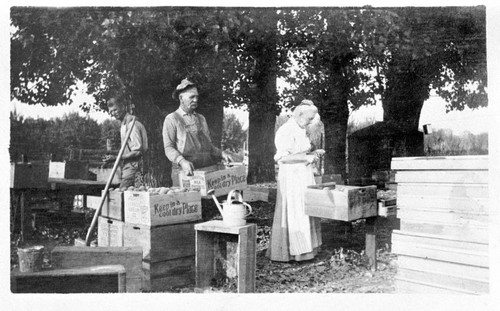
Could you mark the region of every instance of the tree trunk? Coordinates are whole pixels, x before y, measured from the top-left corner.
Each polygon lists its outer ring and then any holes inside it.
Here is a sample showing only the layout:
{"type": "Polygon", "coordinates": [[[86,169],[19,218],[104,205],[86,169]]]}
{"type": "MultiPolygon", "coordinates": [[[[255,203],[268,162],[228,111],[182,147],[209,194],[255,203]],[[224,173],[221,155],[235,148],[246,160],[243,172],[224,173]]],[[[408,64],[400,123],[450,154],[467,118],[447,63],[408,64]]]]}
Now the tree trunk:
{"type": "Polygon", "coordinates": [[[276,38],[276,34],[270,34],[263,43],[258,55],[255,56],[256,64],[254,78],[256,85],[255,101],[252,101],[249,106],[249,165],[247,181],[250,184],[273,181],[275,180],[275,168],[274,155],[276,151],[274,141],[276,117],[278,113],[276,81],[277,77],[277,63],[276,38]]]}
{"type": "Polygon", "coordinates": [[[211,138],[214,145],[220,148],[221,146],[223,127],[223,122],[224,106],[222,93],[222,89],[213,89],[209,91],[200,90],[200,101],[198,109],[197,107],[197,112],[202,114],[205,117],[210,130],[211,138]]]}
{"type": "Polygon", "coordinates": [[[346,140],[349,112],[347,98],[347,92],[343,91],[343,86],[338,83],[333,83],[330,87],[331,98],[323,103],[320,108],[320,115],[325,127],[325,167],[324,165],[325,174],[341,174],[344,179],[346,176],[346,140]]]}
{"type": "Polygon", "coordinates": [[[396,126],[404,132],[413,132],[418,131],[419,120],[421,111],[425,100],[429,99],[429,82],[421,76],[410,70],[396,65],[391,65],[387,77],[387,86],[385,95],[382,104],[384,111],[384,121],[396,126]]]}

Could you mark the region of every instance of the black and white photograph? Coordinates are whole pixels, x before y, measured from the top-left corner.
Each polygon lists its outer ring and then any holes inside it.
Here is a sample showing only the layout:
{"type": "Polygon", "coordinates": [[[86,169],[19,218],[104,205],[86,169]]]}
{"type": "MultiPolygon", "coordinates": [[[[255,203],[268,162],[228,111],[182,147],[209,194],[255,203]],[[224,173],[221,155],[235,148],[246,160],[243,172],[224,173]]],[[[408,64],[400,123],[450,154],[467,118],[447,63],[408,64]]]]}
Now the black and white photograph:
{"type": "Polygon", "coordinates": [[[433,3],[426,1],[272,1],[267,2],[215,1],[132,2],[12,1],[2,6],[2,92],[3,96],[1,157],[6,176],[2,194],[2,290],[7,310],[121,310],[305,310],[309,309],[444,310],[496,310],[500,254],[500,182],[500,104],[500,61],[500,6],[488,2],[448,1],[433,3]]]}

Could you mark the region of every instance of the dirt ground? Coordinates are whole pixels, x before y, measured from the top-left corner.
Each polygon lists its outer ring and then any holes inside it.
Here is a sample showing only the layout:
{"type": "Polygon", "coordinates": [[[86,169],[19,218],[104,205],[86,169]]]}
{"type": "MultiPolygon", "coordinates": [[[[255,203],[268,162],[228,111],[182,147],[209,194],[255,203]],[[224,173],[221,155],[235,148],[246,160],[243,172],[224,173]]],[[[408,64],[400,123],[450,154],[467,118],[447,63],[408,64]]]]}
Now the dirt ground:
{"type": "MultiPolygon", "coordinates": [[[[247,221],[257,224],[257,253],[256,292],[261,293],[394,293],[394,277],[397,271],[396,256],[390,253],[391,232],[397,225],[394,220],[381,219],[378,226],[377,249],[378,268],[375,272],[368,268],[368,260],[364,253],[365,241],[365,224],[363,219],[352,223],[322,219],[322,232],[323,244],[317,257],[310,261],[281,263],[271,261],[264,256],[269,243],[271,229],[274,210],[274,204],[265,202],[252,202],[253,214],[247,221]]],[[[46,215],[41,215],[32,236],[27,239],[28,244],[45,245],[45,253],[43,266],[47,268],[51,266],[49,254],[52,248],[58,245],[73,245],[75,237],[84,239],[93,214],[93,210],[84,210],[82,214],[78,215],[71,213],[71,218],[62,214],[46,215]]],[[[220,281],[212,288],[202,292],[236,292],[236,280],[226,279],[220,281]]],[[[11,269],[15,269],[18,265],[17,247],[19,243],[19,234],[11,234],[11,269]]],[[[205,201],[203,208],[207,210],[204,214],[204,220],[221,219],[213,203],[205,201]]],[[[171,290],[170,292],[187,293],[198,292],[194,287],[185,287],[171,290]]]]}

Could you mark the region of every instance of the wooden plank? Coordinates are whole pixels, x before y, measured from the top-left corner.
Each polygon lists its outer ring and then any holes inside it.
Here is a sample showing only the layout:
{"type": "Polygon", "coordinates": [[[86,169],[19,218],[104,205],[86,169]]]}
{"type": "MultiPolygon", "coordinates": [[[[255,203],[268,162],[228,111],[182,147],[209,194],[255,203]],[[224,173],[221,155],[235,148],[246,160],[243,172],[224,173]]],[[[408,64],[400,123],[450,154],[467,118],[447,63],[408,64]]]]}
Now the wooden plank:
{"type": "Polygon", "coordinates": [[[142,259],[143,255],[142,248],[138,247],[85,247],[63,246],[56,246],[51,253],[51,262],[53,267],[57,269],[65,269],[96,266],[101,265],[121,265],[125,267],[126,273],[126,288],[127,292],[139,292],[142,287],[143,270],[142,269],[142,259]]]}
{"type": "Polygon", "coordinates": [[[484,198],[464,197],[456,197],[434,196],[430,197],[419,195],[405,195],[398,193],[397,204],[400,209],[425,210],[427,209],[440,210],[444,212],[458,212],[462,213],[467,212],[486,215],[489,213],[488,203],[488,199],[484,198]]]}
{"type": "Polygon", "coordinates": [[[436,221],[430,222],[418,222],[410,220],[401,219],[400,226],[400,231],[418,232],[428,234],[440,235],[444,238],[459,240],[469,242],[488,243],[489,239],[489,231],[487,226],[472,226],[454,225],[446,223],[440,223],[436,221]]]}
{"type": "Polygon", "coordinates": [[[218,233],[209,232],[202,230],[196,230],[196,244],[195,273],[196,288],[200,288],[209,287],[211,278],[215,275],[215,267],[214,263],[215,255],[215,235],[218,233]]]}
{"type": "Polygon", "coordinates": [[[397,260],[398,267],[409,269],[416,269],[422,271],[436,273],[441,273],[449,275],[459,275],[465,278],[472,279],[476,279],[488,283],[490,270],[487,268],[450,262],[410,256],[398,255],[397,260]]]}
{"type": "Polygon", "coordinates": [[[444,157],[402,157],[400,158],[396,157],[392,158],[391,165],[391,170],[488,170],[489,165],[488,156],[448,156],[444,157]]]}
{"type": "Polygon", "coordinates": [[[463,277],[459,275],[448,275],[441,273],[434,273],[402,268],[398,268],[397,276],[403,279],[411,280],[418,282],[430,284],[434,284],[437,286],[451,289],[452,290],[465,291],[480,294],[487,294],[489,291],[489,283],[487,282],[472,279],[468,279],[463,277]]]}
{"type": "Polygon", "coordinates": [[[336,185],[334,189],[328,190],[320,189],[322,185],[315,185],[307,188],[304,196],[305,214],[314,217],[318,217],[344,221],[351,221],[364,218],[377,216],[378,210],[376,191],[376,186],[361,187],[336,185]]]}
{"type": "Polygon", "coordinates": [[[489,216],[484,214],[479,214],[464,212],[443,211],[431,209],[421,209],[417,210],[406,208],[401,208],[399,211],[399,218],[416,222],[422,222],[437,221],[443,223],[454,225],[469,226],[469,225],[476,226],[483,226],[487,227],[489,223],[489,216]]]}
{"type": "Polygon", "coordinates": [[[144,291],[165,291],[171,289],[185,286],[194,285],[195,279],[195,255],[152,263],[148,261],[143,261],[144,277],[144,291]]]}
{"type": "Polygon", "coordinates": [[[195,233],[194,228],[195,222],[187,223],[177,224],[154,227],[141,226],[133,224],[125,223],[124,228],[124,246],[140,246],[143,250],[143,258],[151,262],[156,262],[194,255],[195,251],[195,233]]]}
{"type": "Polygon", "coordinates": [[[482,252],[450,247],[446,247],[441,245],[433,245],[423,244],[430,240],[423,239],[419,241],[418,239],[405,239],[398,235],[393,235],[391,251],[396,254],[401,255],[411,256],[431,259],[445,261],[482,267],[488,267],[489,263],[488,252],[482,252]],[[413,242],[415,240],[418,242],[413,242]]]}
{"type": "Polygon", "coordinates": [[[125,222],[138,225],[154,227],[159,226],[197,221],[202,218],[202,214],[201,197],[200,192],[196,191],[184,192],[178,192],[170,194],[160,194],[152,195],[151,193],[143,191],[125,191],[124,196],[124,202],[125,222]]]}
{"type": "Polygon", "coordinates": [[[404,183],[398,185],[397,193],[399,202],[399,196],[416,195],[431,197],[437,196],[442,197],[448,197],[467,198],[471,197],[478,198],[488,198],[489,194],[489,189],[487,184],[448,184],[444,183],[442,184],[434,183],[436,184],[427,183],[429,184],[417,183],[404,183]]]}
{"type": "Polygon", "coordinates": [[[11,290],[15,293],[124,293],[126,288],[125,280],[126,270],[122,265],[102,265],[104,266],[83,267],[77,268],[48,270],[37,272],[21,272],[11,271],[11,290]]]}
{"type": "Polygon", "coordinates": [[[458,184],[488,184],[488,171],[484,170],[480,171],[456,171],[450,170],[448,171],[401,171],[397,172],[396,177],[396,183],[449,183],[458,184]]]}
{"type": "Polygon", "coordinates": [[[194,226],[194,229],[198,231],[204,231],[222,233],[234,234],[238,235],[241,229],[246,227],[253,226],[253,224],[247,224],[243,226],[225,226],[222,220],[211,220],[213,221],[202,222],[204,223],[199,223],[194,226]]]}
{"type": "Polygon", "coordinates": [[[241,228],[238,237],[238,293],[253,293],[255,290],[256,259],[256,226],[254,223],[252,226],[241,228]]]}
{"type": "Polygon", "coordinates": [[[439,294],[443,294],[447,295],[452,294],[468,294],[477,295],[477,293],[465,290],[444,287],[440,286],[436,286],[435,284],[431,284],[424,282],[418,282],[411,280],[406,279],[396,276],[394,282],[396,289],[396,294],[431,294],[435,295],[439,294]]]}

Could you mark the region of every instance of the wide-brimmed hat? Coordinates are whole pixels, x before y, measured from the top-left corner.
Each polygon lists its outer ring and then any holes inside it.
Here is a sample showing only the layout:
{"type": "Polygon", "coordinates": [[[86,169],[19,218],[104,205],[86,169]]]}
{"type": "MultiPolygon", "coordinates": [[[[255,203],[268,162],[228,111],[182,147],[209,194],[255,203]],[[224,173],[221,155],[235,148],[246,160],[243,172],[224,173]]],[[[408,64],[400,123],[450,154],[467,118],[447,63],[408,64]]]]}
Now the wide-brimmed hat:
{"type": "Polygon", "coordinates": [[[196,84],[192,82],[187,79],[183,79],[179,85],[176,88],[172,94],[172,97],[174,100],[178,98],[179,94],[188,89],[194,87],[196,87],[196,84]]]}

